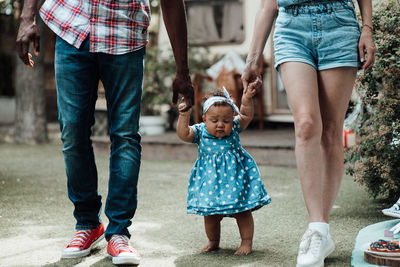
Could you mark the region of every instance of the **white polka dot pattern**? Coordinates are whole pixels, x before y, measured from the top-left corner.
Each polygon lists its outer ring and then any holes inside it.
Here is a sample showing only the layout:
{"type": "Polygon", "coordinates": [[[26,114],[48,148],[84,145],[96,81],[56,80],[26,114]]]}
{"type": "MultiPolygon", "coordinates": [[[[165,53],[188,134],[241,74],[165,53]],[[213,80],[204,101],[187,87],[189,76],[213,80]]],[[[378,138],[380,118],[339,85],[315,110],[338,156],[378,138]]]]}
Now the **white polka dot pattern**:
{"type": "Polygon", "coordinates": [[[248,210],[255,210],[270,203],[271,199],[268,195],[265,189],[256,164],[252,157],[241,147],[238,133],[241,131],[239,121],[235,119],[231,135],[223,138],[217,138],[209,134],[204,123],[202,123],[191,126],[195,134],[195,143],[199,144],[198,157],[195,163],[190,176],[188,189],[187,210],[188,213],[203,215],[221,214],[228,215],[241,212],[248,210]]]}

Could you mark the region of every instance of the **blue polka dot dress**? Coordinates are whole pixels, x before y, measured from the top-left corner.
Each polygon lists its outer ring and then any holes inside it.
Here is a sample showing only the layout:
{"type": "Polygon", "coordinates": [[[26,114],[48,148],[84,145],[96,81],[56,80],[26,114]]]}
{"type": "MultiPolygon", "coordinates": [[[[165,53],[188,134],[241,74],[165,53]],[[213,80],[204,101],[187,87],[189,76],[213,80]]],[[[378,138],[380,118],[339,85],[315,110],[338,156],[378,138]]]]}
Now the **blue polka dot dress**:
{"type": "Polygon", "coordinates": [[[189,213],[201,215],[212,215],[217,214],[228,215],[243,212],[249,210],[255,210],[270,203],[271,199],[268,195],[265,189],[257,166],[254,160],[242,147],[240,143],[239,136],[241,129],[239,121],[235,118],[232,132],[229,136],[222,138],[218,138],[209,134],[204,123],[202,123],[191,126],[194,131],[195,136],[193,142],[198,144],[198,157],[191,172],[188,188],[187,211],[189,213]]]}

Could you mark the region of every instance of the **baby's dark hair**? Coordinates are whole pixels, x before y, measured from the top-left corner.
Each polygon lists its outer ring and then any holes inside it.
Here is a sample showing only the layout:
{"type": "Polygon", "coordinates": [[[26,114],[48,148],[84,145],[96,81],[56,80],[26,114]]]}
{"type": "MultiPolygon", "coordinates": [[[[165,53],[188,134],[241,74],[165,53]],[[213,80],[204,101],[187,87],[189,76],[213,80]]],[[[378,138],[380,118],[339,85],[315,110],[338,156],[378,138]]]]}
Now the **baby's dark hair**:
{"type": "MultiPolygon", "coordinates": [[[[221,89],[217,89],[215,90],[210,92],[206,94],[204,98],[202,99],[205,101],[210,98],[213,97],[217,96],[226,98],[225,94],[224,93],[221,89]]],[[[223,101],[218,101],[213,104],[213,106],[229,106],[229,104],[227,102],[223,101]]]]}

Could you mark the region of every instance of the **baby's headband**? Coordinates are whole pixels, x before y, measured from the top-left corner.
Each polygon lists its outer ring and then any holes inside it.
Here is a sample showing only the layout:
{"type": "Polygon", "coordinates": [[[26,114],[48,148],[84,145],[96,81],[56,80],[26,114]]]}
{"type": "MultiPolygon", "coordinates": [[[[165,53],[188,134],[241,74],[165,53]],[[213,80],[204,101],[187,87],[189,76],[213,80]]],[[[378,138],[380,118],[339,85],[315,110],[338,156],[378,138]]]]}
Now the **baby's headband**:
{"type": "Polygon", "coordinates": [[[231,98],[230,98],[229,94],[225,88],[224,86],[223,89],[223,90],[225,97],[219,96],[214,96],[206,100],[203,106],[203,114],[205,114],[212,105],[217,102],[224,102],[230,105],[236,113],[241,116],[239,109],[235,104],[231,98]]]}

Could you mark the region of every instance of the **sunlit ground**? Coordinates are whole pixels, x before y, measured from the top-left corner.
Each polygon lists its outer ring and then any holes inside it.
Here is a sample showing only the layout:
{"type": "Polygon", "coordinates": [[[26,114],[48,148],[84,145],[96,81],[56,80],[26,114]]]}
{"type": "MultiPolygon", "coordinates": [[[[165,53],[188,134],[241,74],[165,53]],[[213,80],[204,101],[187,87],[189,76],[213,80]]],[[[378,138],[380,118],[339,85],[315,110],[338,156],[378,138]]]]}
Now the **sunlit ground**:
{"type": "MultiPolygon", "coordinates": [[[[139,189],[139,204],[131,230],[133,244],[142,254],[142,266],[294,266],[299,242],[307,224],[307,217],[297,175],[296,168],[259,166],[268,192],[272,198],[272,203],[254,213],[255,224],[254,251],[250,256],[236,256],[232,254],[241,242],[234,219],[224,219],[222,225],[221,250],[207,254],[200,251],[206,239],[203,227],[203,217],[186,214],[186,195],[187,179],[193,163],[191,158],[190,161],[142,161],[139,189]]],[[[60,260],[60,251],[72,236],[74,229],[74,220],[72,214],[72,206],[66,194],[66,181],[61,146],[57,144],[35,146],[2,144],[0,148],[0,266],[73,266],[112,266],[111,261],[106,256],[106,242],[102,241],[99,246],[90,257],[72,260],[60,260]]],[[[325,266],[349,266],[351,254],[358,230],[370,224],[386,219],[380,212],[382,204],[369,198],[366,192],[348,176],[345,177],[331,216],[331,233],[336,243],[336,250],[325,262],[325,266]]],[[[107,193],[108,156],[104,153],[99,153],[96,158],[99,176],[99,189],[104,199],[107,193]]],[[[103,214],[103,221],[107,221],[103,214]]]]}

